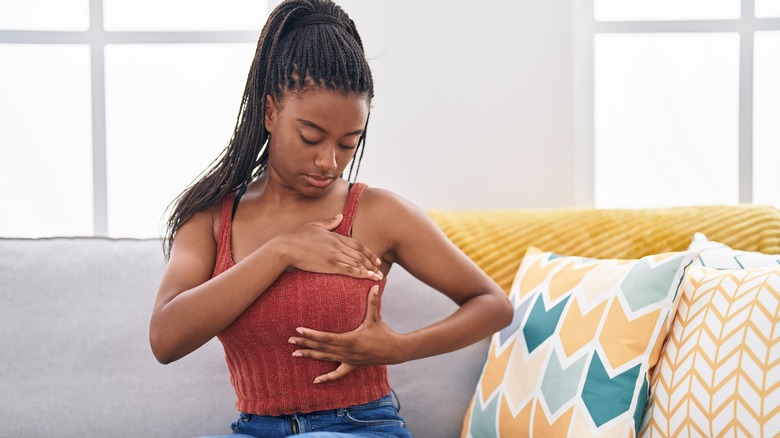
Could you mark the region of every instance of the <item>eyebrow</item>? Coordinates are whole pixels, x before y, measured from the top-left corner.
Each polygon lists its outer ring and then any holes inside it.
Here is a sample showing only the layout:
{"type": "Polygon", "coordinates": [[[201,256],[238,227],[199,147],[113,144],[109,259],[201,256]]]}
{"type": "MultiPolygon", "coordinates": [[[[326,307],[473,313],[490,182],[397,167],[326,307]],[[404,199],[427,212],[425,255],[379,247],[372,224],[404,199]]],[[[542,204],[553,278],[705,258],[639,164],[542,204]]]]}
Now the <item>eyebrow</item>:
{"type": "MultiPolygon", "coordinates": [[[[304,119],[298,118],[297,121],[304,125],[315,129],[323,133],[327,134],[326,130],[318,125],[310,121],[304,119]]],[[[342,136],[348,136],[362,134],[364,131],[364,129],[360,129],[345,134],[342,136]]]]}

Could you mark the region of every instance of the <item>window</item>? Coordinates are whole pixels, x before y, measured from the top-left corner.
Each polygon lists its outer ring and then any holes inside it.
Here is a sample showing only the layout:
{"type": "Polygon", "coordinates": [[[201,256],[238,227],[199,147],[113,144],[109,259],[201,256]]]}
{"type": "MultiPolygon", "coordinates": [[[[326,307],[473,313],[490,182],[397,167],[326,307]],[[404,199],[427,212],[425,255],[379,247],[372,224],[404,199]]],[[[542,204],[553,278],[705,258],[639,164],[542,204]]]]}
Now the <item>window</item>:
{"type": "Polygon", "coordinates": [[[210,0],[147,0],[130,2],[117,0],[13,0],[0,2],[0,56],[4,61],[0,74],[0,167],[0,206],[0,234],[5,237],[30,237],[60,235],[105,235],[115,237],[159,237],[165,206],[217,156],[230,138],[259,33],[269,11],[267,2],[236,0],[227,3],[210,0]]]}
{"type": "Polygon", "coordinates": [[[780,178],[775,168],[780,159],[780,89],[780,0],[667,0],[652,2],[636,0],[593,0],[574,3],[576,131],[578,156],[578,204],[600,207],[662,207],[666,206],[750,202],[780,205],[780,178]]]}

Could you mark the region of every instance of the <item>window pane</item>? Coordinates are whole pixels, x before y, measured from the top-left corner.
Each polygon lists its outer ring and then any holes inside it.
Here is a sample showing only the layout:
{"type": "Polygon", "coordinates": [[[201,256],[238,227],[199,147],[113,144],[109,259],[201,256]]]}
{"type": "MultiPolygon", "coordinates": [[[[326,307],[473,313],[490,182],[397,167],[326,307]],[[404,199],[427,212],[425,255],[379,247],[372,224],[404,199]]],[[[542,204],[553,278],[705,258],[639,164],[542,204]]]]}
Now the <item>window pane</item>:
{"type": "Polygon", "coordinates": [[[756,17],[763,18],[773,18],[780,17],[780,0],[755,0],[755,13],[756,17]]]}
{"type": "Polygon", "coordinates": [[[104,0],[104,25],[107,30],[180,31],[255,30],[259,33],[269,13],[266,1],[248,0],[233,0],[229,1],[207,0],[104,0]]]}
{"type": "Polygon", "coordinates": [[[89,29],[89,0],[0,0],[0,29],[9,30],[63,30],[81,31],[89,29]]]}
{"type": "Polygon", "coordinates": [[[93,216],[90,75],[90,54],[88,46],[0,45],[0,54],[4,67],[0,69],[0,188],[0,237],[35,237],[61,235],[91,235],[93,231],[93,216]]]}
{"type": "Polygon", "coordinates": [[[222,150],[232,135],[248,71],[255,48],[254,44],[186,45],[108,45],[106,51],[108,214],[108,231],[111,236],[159,237],[162,215],[169,202],[185,188],[222,150]]]}
{"type": "Polygon", "coordinates": [[[598,207],[651,207],[738,202],[738,34],[602,34],[595,37],[595,202],[598,207]]]}
{"type": "Polygon", "coordinates": [[[665,20],[690,20],[713,19],[735,19],[740,17],[740,0],[656,0],[652,1],[642,0],[594,0],[594,18],[599,21],[642,21],[665,20]]]}
{"type": "Polygon", "coordinates": [[[780,83],[776,78],[780,78],[780,31],[755,33],[754,99],[754,202],[770,204],[780,207],[780,173],[778,167],[780,159],[780,83]]]}

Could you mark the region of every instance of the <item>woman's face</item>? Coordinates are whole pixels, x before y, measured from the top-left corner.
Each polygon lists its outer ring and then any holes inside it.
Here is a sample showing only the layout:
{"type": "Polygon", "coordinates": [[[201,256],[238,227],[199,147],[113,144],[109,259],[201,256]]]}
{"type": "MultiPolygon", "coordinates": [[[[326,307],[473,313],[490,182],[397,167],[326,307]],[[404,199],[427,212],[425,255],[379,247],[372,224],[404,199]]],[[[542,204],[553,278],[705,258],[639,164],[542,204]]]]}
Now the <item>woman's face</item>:
{"type": "Polygon", "coordinates": [[[345,94],[322,89],[315,89],[297,94],[288,93],[278,101],[269,96],[267,100],[265,122],[267,130],[272,134],[269,145],[269,177],[307,196],[321,196],[342,173],[354,155],[358,142],[367,122],[369,107],[366,97],[355,94],[345,94]]]}

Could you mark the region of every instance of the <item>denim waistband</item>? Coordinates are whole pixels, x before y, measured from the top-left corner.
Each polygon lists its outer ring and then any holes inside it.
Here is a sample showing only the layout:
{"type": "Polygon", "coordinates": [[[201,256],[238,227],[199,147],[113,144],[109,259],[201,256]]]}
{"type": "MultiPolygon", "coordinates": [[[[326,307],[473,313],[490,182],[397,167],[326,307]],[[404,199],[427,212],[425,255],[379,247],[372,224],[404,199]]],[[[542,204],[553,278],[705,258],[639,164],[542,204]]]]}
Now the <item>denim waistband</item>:
{"type": "Polygon", "coordinates": [[[336,415],[342,415],[349,410],[350,411],[365,409],[371,409],[384,406],[393,406],[396,410],[400,410],[400,402],[398,402],[398,398],[394,391],[389,394],[380,398],[363,404],[355,405],[346,408],[342,408],[336,409],[336,415]]]}

